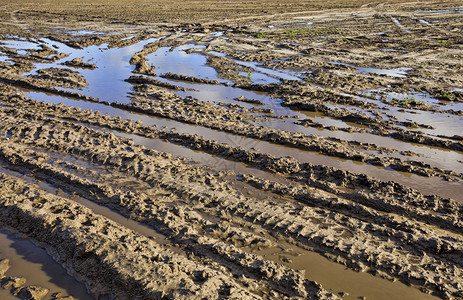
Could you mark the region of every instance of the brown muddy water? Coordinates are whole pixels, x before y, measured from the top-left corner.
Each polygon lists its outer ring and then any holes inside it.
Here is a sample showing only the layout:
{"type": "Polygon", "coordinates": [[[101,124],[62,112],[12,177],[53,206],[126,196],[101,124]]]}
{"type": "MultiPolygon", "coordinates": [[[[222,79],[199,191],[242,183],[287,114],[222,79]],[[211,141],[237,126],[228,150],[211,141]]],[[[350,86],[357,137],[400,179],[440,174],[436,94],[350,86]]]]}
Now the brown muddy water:
{"type": "MultiPolygon", "coordinates": [[[[26,277],[26,285],[35,285],[46,288],[50,290],[49,294],[43,299],[52,299],[52,294],[60,292],[64,295],[71,295],[76,299],[80,299],[84,300],[93,299],[87,292],[85,286],[81,283],[75,280],[72,276],[68,275],[65,269],[52,259],[45,250],[38,247],[29,240],[25,240],[0,231],[0,257],[10,259],[10,268],[5,275],[7,276],[26,277]]],[[[0,291],[0,298],[6,300],[18,299],[9,292],[11,291],[2,288],[0,291]]]]}
{"type": "Polygon", "coordinates": [[[429,299],[438,299],[437,297],[423,293],[415,288],[406,285],[400,282],[395,282],[379,278],[364,272],[357,272],[349,269],[339,264],[333,262],[316,253],[312,252],[290,245],[285,245],[281,248],[271,248],[260,251],[253,252],[264,257],[283,264],[297,270],[305,270],[307,276],[310,272],[310,279],[316,281],[334,293],[343,295],[343,299],[358,299],[362,297],[369,299],[387,300],[388,299],[408,299],[412,300],[429,299]]]}

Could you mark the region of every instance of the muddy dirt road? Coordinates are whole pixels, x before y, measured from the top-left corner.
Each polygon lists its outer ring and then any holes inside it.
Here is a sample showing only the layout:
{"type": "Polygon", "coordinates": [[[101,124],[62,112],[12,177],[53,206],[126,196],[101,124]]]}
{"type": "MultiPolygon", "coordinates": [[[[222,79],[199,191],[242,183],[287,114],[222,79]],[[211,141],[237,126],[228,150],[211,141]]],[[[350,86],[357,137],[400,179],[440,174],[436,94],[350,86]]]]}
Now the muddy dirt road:
{"type": "Polygon", "coordinates": [[[245,3],[227,2],[220,8],[208,2],[188,2],[178,11],[176,1],[116,6],[106,1],[83,3],[12,4],[0,1],[0,280],[1,299],[215,299],[219,298],[268,299],[463,299],[463,14],[463,6],[457,2],[384,3],[358,2],[355,7],[341,2],[262,2],[260,8],[245,3]]]}

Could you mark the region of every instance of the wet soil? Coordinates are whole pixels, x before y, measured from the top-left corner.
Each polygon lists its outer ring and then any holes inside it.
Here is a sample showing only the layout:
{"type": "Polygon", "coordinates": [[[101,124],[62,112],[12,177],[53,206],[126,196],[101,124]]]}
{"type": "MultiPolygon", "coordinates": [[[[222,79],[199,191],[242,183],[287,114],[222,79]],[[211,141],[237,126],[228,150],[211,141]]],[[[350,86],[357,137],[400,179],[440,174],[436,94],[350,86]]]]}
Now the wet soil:
{"type": "Polygon", "coordinates": [[[30,292],[43,299],[87,299],[234,298],[255,299],[394,299],[463,299],[463,198],[462,194],[463,166],[463,55],[463,10],[459,2],[421,3],[344,3],[268,1],[257,10],[254,4],[229,2],[218,9],[208,2],[177,6],[175,0],[164,5],[118,6],[102,1],[87,5],[71,2],[61,6],[46,4],[21,6],[0,2],[0,239],[4,240],[0,252],[0,278],[8,289],[0,291],[0,297],[23,297],[30,292]]]}

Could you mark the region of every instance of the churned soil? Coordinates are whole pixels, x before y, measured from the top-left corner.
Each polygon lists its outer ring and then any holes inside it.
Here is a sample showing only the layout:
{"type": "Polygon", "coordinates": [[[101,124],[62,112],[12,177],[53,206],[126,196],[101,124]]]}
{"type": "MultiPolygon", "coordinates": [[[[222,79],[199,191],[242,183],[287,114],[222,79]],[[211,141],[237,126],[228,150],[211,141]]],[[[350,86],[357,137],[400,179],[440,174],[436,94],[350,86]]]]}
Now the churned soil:
{"type": "MultiPolygon", "coordinates": [[[[128,1],[0,2],[0,230],[33,242],[34,247],[42,248],[96,299],[351,299],[355,298],[463,299],[463,134],[463,6],[457,2],[293,1],[128,1]]],[[[26,284],[27,277],[9,276],[10,263],[19,257],[0,257],[0,284],[14,296],[24,299],[73,299],[49,288],[26,284]]]]}

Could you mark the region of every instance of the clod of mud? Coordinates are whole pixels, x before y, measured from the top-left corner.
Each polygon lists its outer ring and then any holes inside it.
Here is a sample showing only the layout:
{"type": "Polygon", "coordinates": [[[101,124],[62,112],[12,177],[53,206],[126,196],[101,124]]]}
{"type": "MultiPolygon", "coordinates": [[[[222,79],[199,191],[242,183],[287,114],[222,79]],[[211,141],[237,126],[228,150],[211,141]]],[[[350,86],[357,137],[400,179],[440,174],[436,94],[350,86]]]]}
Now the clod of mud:
{"type": "Polygon", "coordinates": [[[171,79],[178,80],[187,81],[195,83],[212,84],[218,84],[220,83],[216,80],[210,80],[198,78],[196,78],[192,76],[187,76],[175,74],[174,73],[168,72],[169,73],[162,74],[161,77],[171,79]]]}
{"type": "Polygon", "coordinates": [[[262,101],[255,99],[249,99],[243,96],[239,97],[234,99],[234,100],[247,103],[257,105],[263,105],[262,101]]]}
{"type": "Polygon", "coordinates": [[[88,69],[95,69],[97,68],[96,64],[94,64],[83,62],[84,61],[80,58],[74,58],[73,60],[64,62],[63,65],[64,65],[72,67],[88,69]]]}
{"type": "Polygon", "coordinates": [[[24,300],[40,300],[45,297],[48,293],[49,291],[48,289],[36,286],[28,286],[23,288],[22,288],[16,293],[15,291],[15,295],[20,298],[24,300]]]}
{"type": "Polygon", "coordinates": [[[5,258],[1,259],[0,260],[0,279],[2,279],[10,267],[9,262],[9,260],[5,258]]]}
{"type": "Polygon", "coordinates": [[[7,289],[14,291],[16,290],[19,291],[19,288],[24,285],[26,284],[26,278],[20,277],[16,277],[12,276],[10,277],[6,277],[2,279],[0,285],[1,283],[2,288],[7,289]]]}
{"type": "Polygon", "coordinates": [[[41,69],[37,71],[37,74],[32,74],[27,77],[31,78],[51,82],[52,85],[67,88],[72,88],[77,89],[88,85],[88,81],[84,78],[77,72],[70,69],[47,68],[45,69],[41,69]]]}

